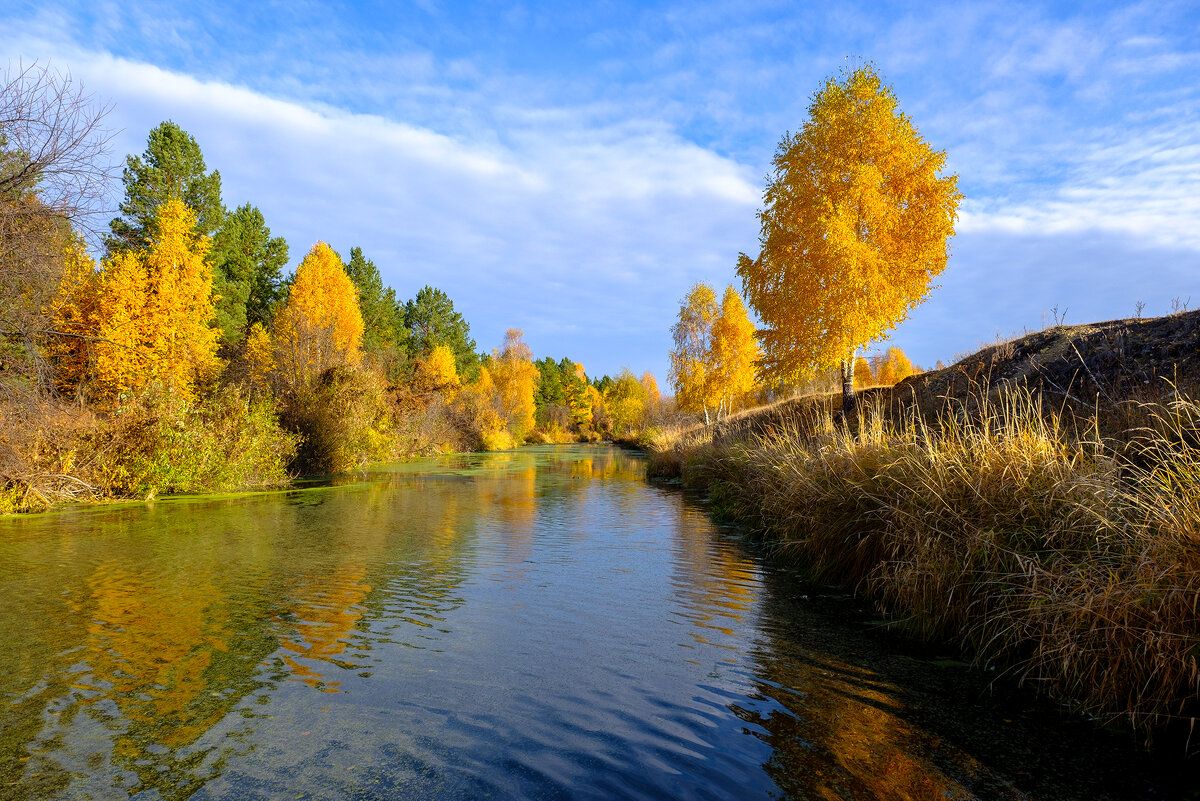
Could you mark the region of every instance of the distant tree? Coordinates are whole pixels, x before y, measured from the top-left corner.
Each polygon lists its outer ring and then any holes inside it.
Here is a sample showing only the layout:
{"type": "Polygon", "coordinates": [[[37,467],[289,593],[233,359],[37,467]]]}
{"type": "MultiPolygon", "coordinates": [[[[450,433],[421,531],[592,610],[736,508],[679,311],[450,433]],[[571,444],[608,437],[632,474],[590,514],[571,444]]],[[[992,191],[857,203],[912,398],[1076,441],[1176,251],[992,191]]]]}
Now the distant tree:
{"type": "Polygon", "coordinates": [[[724,293],[719,314],[713,322],[711,332],[711,352],[708,360],[707,381],[709,385],[706,395],[710,398],[717,398],[718,416],[723,412],[727,414],[742,404],[746,396],[753,391],[756,385],[756,363],[760,355],[753,324],[740,297],[733,287],[729,286],[724,293]]]}
{"type": "Polygon", "coordinates": [[[873,385],[875,381],[870,364],[866,358],[859,356],[855,358],[854,367],[854,382],[856,389],[873,385]]]}
{"type": "Polygon", "coordinates": [[[914,373],[914,366],[903,350],[897,347],[889,347],[884,353],[880,359],[877,371],[877,379],[879,384],[889,386],[896,384],[914,373]]]}
{"type": "Polygon", "coordinates": [[[774,174],[764,191],[759,254],[755,259],[739,254],[738,269],[747,298],[767,328],[761,333],[764,369],[771,379],[795,380],[841,363],[844,411],[854,409],[852,367],[856,351],[898,325],[928,294],[932,280],[947,266],[947,239],[952,235],[960,196],[955,175],[939,176],[947,157],[924,142],[911,120],[899,110],[897,97],[871,66],[865,66],[827,80],[813,98],[802,132],[784,135],[773,161],[774,174]]]}
{"type": "Polygon", "coordinates": [[[172,199],[180,201],[192,210],[196,219],[195,228],[197,235],[211,236],[223,222],[225,212],[221,198],[221,184],[219,172],[206,173],[206,166],[199,146],[193,137],[171,121],[164,121],[150,132],[143,156],[128,156],[123,176],[125,199],[120,205],[121,217],[113,219],[110,224],[111,234],[104,241],[110,254],[140,248],[146,244],[150,230],[150,222],[164,203],[172,199]]]}
{"type": "Polygon", "coordinates": [[[277,366],[286,384],[294,389],[306,384],[311,377],[335,366],[360,364],[363,325],[355,287],[346,274],[342,260],[325,242],[317,242],[298,267],[284,307],[276,317],[274,327],[277,366]]]}
{"type": "Polygon", "coordinates": [[[495,408],[515,442],[519,444],[533,429],[535,422],[535,394],[539,377],[539,370],[534,364],[530,348],[523,340],[523,332],[519,329],[508,329],[504,343],[493,355],[490,365],[491,376],[495,389],[495,408]]]}
{"type": "Polygon", "coordinates": [[[672,328],[674,346],[670,354],[670,366],[669,379],[673,387],[677,405],[681,411],[704,413],[706,421],[709,421],[709,411],[717,402],[712,393],[714,385],[710,379],[713,353],[712,348],[712,328],[720,313],[714,290],[707,283],[697,282],[682,301],[677,321],[672,328]]]}
{"type": "Polygon", "coordinates": [[[656,379],[651,371],[644,372],[639,381],[645,392],[646,398],[647,414],[653,414],[657,412],[661,402],[661,396],[656,379]]]}
{"type": "Polygon", "coordinates": [[[588,389],[594,390],[589,383],[582,364],[573,362],[565,358],[559,362],[560,374],[563,380],[564,396],[564,401],[569,410],[572,421],[577,428],[583,428],[592,424],[592,397],[588,389]]]}
{"type": "Polygon", "coordinates": [[[470,380],[476,375],[479,363],[475,342],[470,336],[470,327],[461,314],[455,311],[453,303],[444,291],[426,286],[404,305],[403,325],[409,332],[410,351],[417,356],[430,352],[435,345],[442,344],[448,345],[455,355],[456,370],[460,376],[470,380]]]}
{"type": "Polygon", "coordinates": [[[644,421],[646,410],[646,390],[634,375],[628,368],[623,368],[617,379],[613,383],[604,396],[605,407],[614,433],[620,435],[629,433],[640,427],[644,421]]]}
{"type": "Polygon", "coordinates": [[[209,258],[214,268],[214,292],[218,297],[216,303],[217,323],[222,332],[222,340],[227,345],[234,345],[242,339],[246,330],[256,324],[270,325],[273,305],[283,296],[282,268],[287,262],[289,251],[286,241],[281,237],[273,237],[260,210],[248,203],[226,215],[214,236],[209,258]]]}

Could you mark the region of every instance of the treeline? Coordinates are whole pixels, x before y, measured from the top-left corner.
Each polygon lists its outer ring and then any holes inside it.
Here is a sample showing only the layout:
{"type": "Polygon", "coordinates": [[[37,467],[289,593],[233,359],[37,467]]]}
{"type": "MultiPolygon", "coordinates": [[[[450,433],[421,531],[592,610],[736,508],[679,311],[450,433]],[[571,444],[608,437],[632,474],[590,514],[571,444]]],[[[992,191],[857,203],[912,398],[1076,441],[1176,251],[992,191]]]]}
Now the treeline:
{"type": "Polygon", "coordinates": [[[170,120],[151,130],[144,153],[126,157],[120,214],[100,232],[86,211],[106,173],[100,110],[67,79],[35,68],[6,81],[0,99],[0,423],[0,511],[35,509],[68,498],[115,496],[149,497],[168,492],[251,488],[281,484],[294,474],[338,472],[373,462],[435,452],[509,448],[529,441],[556,442],[633,436],[662,412],[653,375],[590,378],[571,358],[537,360],[516,328],[491,352],[478,352],[468,324],[446,293],[429,285],[402,301],[359,247],[350,248],[348,260],[323,241],[313,245],[293,273],[284,275],[290,248],[252,203],[226,208],[218,170],[209,171],[197,140],[170,120]],[[103,243],[98,259],[87,248],[88,234],[103,243]]]}

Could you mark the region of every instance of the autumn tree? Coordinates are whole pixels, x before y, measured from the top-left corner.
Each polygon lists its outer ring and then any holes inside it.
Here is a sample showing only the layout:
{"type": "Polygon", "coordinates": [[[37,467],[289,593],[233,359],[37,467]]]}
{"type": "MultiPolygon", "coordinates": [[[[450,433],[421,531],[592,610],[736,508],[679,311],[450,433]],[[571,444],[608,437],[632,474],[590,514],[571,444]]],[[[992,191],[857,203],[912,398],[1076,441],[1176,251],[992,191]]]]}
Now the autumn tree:
{"type": "Polygon", "coordinates": [[[689,291],[682,302],[677,321],[672,328],[674,346],[670,354],[669,379],[673,387],[678,408],[683,411],[704,413],[707,423],[710,409],[715,403],[711,393],[712,385],[709,375],[712,357],[712,328],[719,314],[715,293],[709,284],[698,282],[689,291]]]}
{"type": "Polygon", "coordinates": [[[708,371],[709,397],[718,398],[718,417],[722,411],[728,415],[756,386],[756,363],[760,355],[754,327],[740,296],[730,285],[724,293],[719,313],[712,326],[710,366],[708,371]]]}
{"type": "Polygon", "coordinates": [[[256,324],[270,325],[273,305],[283,296],[282,267],[287,263],[289,251],[286,241],[281,237],[273,237],[261,211],[248,203],[226,214],[214,236],[208,261],[213,265],[217,320],[225,345],[231,345],[241,341],[246,331],[256,324]]]}
{"type": "Polygon", "coordinates": [[[645,388],[629,368],[624,368],[604,396],[605,405],[614,434],[628,434],[640,427],[644,420],[646,412],[647,393],[645,388]]]}
{"type": "Polygon", "coordinates": [[[661,395],[656,378],[651,371],[644,372],[639,381],[645,393],[647,414],[652,417],[658,413],[661,405],[661,395]]]}
{"type": "Polygon", "coordinates": [[[570,413],[572,421],[577,428],[585,428],[593,423],[593,398],[590,391],[595,391],[588,381],[583,365],[564,358],[560,363],[560,369],[563,377],[564,399],[570,413]]]}
{"type": "Polygon", "coordinates": [[[878,384],[889,386],[896,384],[916,372],[914,366],[902,349],[893,346],[888,348],[879,358],[876,372],[878,384]]]}
{"type": "Polygon", "coordinates": [[[854,383],[856,388],[861,388],[873,385],[875,381],[874,375],[869,362],[865,357],[856,356],[854,366],[854,383]]]}
{"type": "Polygon", "coordinates": [[[180,201],[191,209],[195,216],[195,229],[199,235],[212,235],[223,222],[225,213],[221,198],[221,179],[218,171],[208,172],[199,146],[193,137],[169,119],[156,127],[149,134],[146,148],[141,156],[128,155],[123,175],[126,196],[120,206],[121,215],[110,223],[111,234],[104,240],[110,254],[142,247],[147,241],[151,228],[150,223],[157,216],[160,206],[172,199],[180,201]]]}
{"type": "Polygon", "coordinates": [[[99,271],[81,279],[60,314],[59,327],[77,333],[90,356],[78,364],[89,373],[75,378],[75,384],[90,377],[90,389],[94,398],[111,403],[128,391],[136,391],[153,382],[178,394],[191,395],[196,384],[212,377],[220,366],[216,357],[218,331],[210,325],[214,317],[211,272],[204,260],[209,246],[208,239],[194,230],[195,214],[178,200],[168,200],[157,209],[156,217],[150,221],[148,246],[143,249],[122,251],[105,259],[99,271]]]}
{"type": "Polygon", "coordinates": [[[895,94],[870,65],[828,79],[814,96],[802,131],[784,135],[773,160],[774,173],[765,190],[758,257],[739,256],[738,269],[747,298],[766,328],[761,334],[764,368],[771,378],[793,380],[841,364],[844,411],[854,409],[852,370],[856,350],[896,327],[928,295],[932,279],[944,269],[960,199],[956,175],[940,176],[946,160],[945,152],[932,150],[900,108],[895,94]]]}
{"type": "Polygon", "coordinates": [[[303,385],[312,376],[338,365],[356,365],[360,363],[363,325],[355,287],[347,275],[341,258],[325,242],[317,242],[297,268],[286,304],[274,322],[277,367],[285,381],[292,389],[303,385]]]}
{"type": "Polygon", "coordinates": [[[539,374],[529,347],[523,340],[523,332],[519,329],[508,329],[502,348],[494,352],[490,362],[491,378],[494,383],[494,404],[499,417],[503,420],[514,441],[519,444],[533,429],[535,421],[535,395],[539,374]]]}

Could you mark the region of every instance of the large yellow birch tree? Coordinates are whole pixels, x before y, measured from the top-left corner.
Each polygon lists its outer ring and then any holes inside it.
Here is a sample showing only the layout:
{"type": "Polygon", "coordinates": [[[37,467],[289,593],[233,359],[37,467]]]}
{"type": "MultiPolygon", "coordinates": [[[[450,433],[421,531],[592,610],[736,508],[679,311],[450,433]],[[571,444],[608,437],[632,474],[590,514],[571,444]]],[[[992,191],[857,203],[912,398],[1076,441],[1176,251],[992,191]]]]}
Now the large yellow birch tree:
{"type": "Polygon", "coordinates": [[[760,335],[765,373],[780,380],[795,380],[841,364],[844,411],[854,409],[853,367],[856,350],[892,330],[928,295],[932,279],[945,268],[959,200],[956,175],[942,175],[946,152],[933,150],[900,108],[894,92],[870,65],[828,79],[814,96],[802,131],[784,134],[773,161],[774,173],[765,190],[758,257],[739,256],[738,270],[747,298],[766,328],[760,335]]]}

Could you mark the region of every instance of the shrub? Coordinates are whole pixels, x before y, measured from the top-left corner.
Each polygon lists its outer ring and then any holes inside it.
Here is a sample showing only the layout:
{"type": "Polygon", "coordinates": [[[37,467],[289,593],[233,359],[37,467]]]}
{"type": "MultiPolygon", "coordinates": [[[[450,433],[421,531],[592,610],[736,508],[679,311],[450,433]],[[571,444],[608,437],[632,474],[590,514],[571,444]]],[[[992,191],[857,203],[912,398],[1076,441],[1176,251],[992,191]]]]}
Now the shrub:
{"type": "Polygon", "coordinates": [[[107,493],[118,496],[149,497],[166,493],[250,489],[281,485],[289,480],[286,467],[295,452],[296,438],[280,428],[270,403],[250,399],[241,388],[228,385],[200,403],[153,388],[121,407],[93,444],[98,456],[97,472],[107,493]]]}
{"type": "Polygon", "coordinates": [[[328,368],[294,393],[285,403],[281,418],[284,427],[300,436],[301,440],[292,467],[299,472],[308,474],[341,472],[361,467],[369,463],[389,460],[395,456],[396,444],[392,414],[387,403],[382,379],[372,370],[343,365],[328,368]]]}

